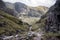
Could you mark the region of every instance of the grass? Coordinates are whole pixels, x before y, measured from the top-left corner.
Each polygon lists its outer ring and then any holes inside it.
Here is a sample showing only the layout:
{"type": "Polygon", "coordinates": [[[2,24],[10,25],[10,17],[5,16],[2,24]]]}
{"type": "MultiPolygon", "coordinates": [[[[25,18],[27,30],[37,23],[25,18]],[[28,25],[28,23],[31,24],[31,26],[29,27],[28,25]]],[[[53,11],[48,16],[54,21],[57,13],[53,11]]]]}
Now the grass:
{"type": "Polygon", "coordinates": [[[37,22],[40,18],[32,17],[20,17],[22,18],[18,18],[20,19],[24,22],[25,22],[31,25],[37,22]]]}
{"type": "Polygon", "coordinates": [[[26,31],[28,26],[25,24],[23,26],[23,22],[15,17],[11,15],[8,15],[10,14],[3,12],[5,11],[0,10],[0,17],[1,15],[0,20],[0,35],[5,35],[16,34],[17,32],[20,33],[26,31]],[[21,31],[20,32],[20,30],[21,30],[21,31]]]}

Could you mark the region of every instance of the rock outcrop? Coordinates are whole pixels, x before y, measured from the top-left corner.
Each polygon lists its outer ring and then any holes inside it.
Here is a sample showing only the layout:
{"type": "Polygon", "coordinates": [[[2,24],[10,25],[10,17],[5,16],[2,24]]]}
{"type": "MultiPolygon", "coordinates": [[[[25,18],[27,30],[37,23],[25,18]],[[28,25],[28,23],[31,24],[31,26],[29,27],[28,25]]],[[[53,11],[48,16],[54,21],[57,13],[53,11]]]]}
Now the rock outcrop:
{"type": "Polygon", "coordinates": [[[57,0],[56,4],[50,8],[50,10],[46,13],[48,13],[47,17],[48,17],[46,21],[46,28],[45,26],[46,30],[47,31],[54,32],[55,33],[60,31],[60,1],[58,0],[57,0]]]}
{"type": "Polygon", "coordinates": [[[45,32],[45,36],[47,36],[43,39],[45,40],[46,37],[46,40],[60,40],[60,0],[57,0],[55,4],[50,8],[46,14],[41,17],[41,18],[36,24],[45,32]]]}
{"type": "Polygon", "coordinates": [[[46,40],[60,40],[60,0],[57,0],[55,4],[55,5],[52,6],[47,13],[48,14],[44,17],[46,18],[45,21],[45,26],[44,27],[46,35],[45,33],[46,37],[47,35],[46,40]]]}
{"type": "Polygon", "coordinates": [[[5,5],[3,1],[1,0],[0,1],[0,9],[6,8],[5,7],[5,5]]]}

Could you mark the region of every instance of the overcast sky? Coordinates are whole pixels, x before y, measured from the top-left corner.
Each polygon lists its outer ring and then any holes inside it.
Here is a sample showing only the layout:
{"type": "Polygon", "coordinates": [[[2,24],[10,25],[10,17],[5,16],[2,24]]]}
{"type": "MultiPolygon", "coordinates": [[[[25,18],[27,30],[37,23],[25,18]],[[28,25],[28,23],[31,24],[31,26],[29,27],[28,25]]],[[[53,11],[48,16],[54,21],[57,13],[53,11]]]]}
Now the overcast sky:
{"type": "Polygon", "coordinates": [[[56,0],[4,0],[2,1],[14,3],[17,2],[21,2],[29,6],[33,6],[34,7],[39,6],[43,6],[50,7],[55,4],[56,0]]]}

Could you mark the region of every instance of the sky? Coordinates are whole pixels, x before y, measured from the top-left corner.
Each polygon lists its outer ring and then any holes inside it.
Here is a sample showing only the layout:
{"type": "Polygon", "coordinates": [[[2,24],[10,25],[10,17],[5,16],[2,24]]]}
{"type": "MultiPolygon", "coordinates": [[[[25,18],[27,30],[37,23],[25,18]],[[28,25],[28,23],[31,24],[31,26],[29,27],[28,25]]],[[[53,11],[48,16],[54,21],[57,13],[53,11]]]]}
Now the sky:
{"type": "Polygon", "coordinates": [[[29,6],[35,7],[38,6],[43,6],[50,7],[55,4],[56,0],[4,0],[2,1],[14,3],[17,2],[21,2],[29,6]]]}

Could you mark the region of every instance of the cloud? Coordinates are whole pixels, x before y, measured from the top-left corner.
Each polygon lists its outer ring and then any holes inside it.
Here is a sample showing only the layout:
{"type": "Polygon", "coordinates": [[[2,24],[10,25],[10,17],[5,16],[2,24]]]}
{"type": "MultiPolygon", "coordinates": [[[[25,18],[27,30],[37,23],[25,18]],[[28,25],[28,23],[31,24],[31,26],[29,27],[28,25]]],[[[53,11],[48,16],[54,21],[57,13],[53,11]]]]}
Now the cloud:
{"type": "Polygon", "coordinates": [[[50,7],[55,4],[56,0],[9,0],[11,1],[7,0],[3,0],[3,1],[8,2],[13,2],[11,3],[17,2],[21,2],[29,6],[33,6],[33,7],[41,5],[41,6],[45,6],[50,7]]]}

